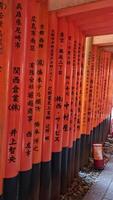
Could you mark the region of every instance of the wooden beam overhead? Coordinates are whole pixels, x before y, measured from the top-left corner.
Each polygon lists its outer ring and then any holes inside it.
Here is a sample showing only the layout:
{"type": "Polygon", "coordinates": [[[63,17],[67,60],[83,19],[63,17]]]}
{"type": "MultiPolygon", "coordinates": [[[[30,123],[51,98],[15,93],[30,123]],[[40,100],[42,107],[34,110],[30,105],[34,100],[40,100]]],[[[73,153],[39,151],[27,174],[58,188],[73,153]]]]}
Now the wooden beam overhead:
{"type": "Polygon", "coordinates": [[[66,8],[58,10],[57,12],[57,16],[60,17],[64,17],[72,15],[86,12],[91,11],[99,10],[100,9],[113,7],[113,0],[98,0],[100,1],[93,2],[86,4],[81,5],[73,7],[66,8]]]}
{"type": "Polygon", "coordinates": [[[95,0],[48,0],[49,4],[49,10],[51,11],[60,9],[68,7],[76,6],[82,4],[88,4],[86,3],[97,1],[95,0]]]}
{"type": "Polygon", "coordinates": [[[94,36],[104,35],[113,34],[113,28],[109,28],[109,29],[104,28],[102,29],[96,29],[88,30],[84,31],[85,35],[89,37],[94,36]]]}
{"type": "Polygon", "coordinates": [[[84,29],[80,29],[83,31],[87,30],[88,31],[94,31],[92,30],[96,31],[95,30],[99,31],[100,30],[113,31],[113,27],[108,25],[109,26],[98,27],[98,30],[97,27],[94,26],[94,27],[88,29],[88,28],[84,29]]]}
{"type": "Polygon", "coordinates": [[[60,19],[60,17],[65,17],[74,23],[79,27],[82,32],[86,33],[86,36],[92,36],[99,35],[112,34],[113,32],[113,0],[96,0],[98,1],[87,3],[89,4],[78,5],[80,6],[71,7],[63,9],[57,11],[57,15],[60,19]]]}
{"type": "Polygon", "coordinates": [[[80,20],[76,18],[77,17],[71,18],[69,16],[70,20],[71,20],[75,22],[80,26],[85,26],[87,24],[92,25],[93,24],[97,24],[107,22],[113,21],[113,15],[105,14],[107,15],[104,14],[102,15],[98,16],[100,15],[94,15],[91,17],[89,16],[88,18],[85,14],[84,18],[83,18],[80,20]]]}
{"type": "Polygon", "coordinates": [[[103,15],[104,17],[106,12],[107,16],[112,17],[113,15],[113,7],[108,7],[110,8],[105,8],[93,11],[94,12],[90,11],[86,12],[72,15],[68,16],[66,17],[68,17],[72,20],[76,20],[82,23],[83,20],[93,19],[97,17],[101,17],[102,19],[103,15]]]}
{"type": "Polygon", "coordinates": [[[109,46],[110,48],[111,44],[113,47],[113,34],[109,35],[97,36],[93,37],[93,43],[94,45],[105,46],[109,46]]]}
{"type": "Polygon", "coordinates": [[[107,20],[104,21],[100,23],[101,22],[97,23],[98,22],[90,23],[86,23],[83,25],[79,25],[79,27],[83,30],[87,30],[85,29],[89,30],[96,29],[100,28],[98,29],[105,28],[107,29],[112,28],[112,31],[113,29],[112,25],[113,27],[113,18],[110,22],[109,20],[109,24],[107,20]]]}

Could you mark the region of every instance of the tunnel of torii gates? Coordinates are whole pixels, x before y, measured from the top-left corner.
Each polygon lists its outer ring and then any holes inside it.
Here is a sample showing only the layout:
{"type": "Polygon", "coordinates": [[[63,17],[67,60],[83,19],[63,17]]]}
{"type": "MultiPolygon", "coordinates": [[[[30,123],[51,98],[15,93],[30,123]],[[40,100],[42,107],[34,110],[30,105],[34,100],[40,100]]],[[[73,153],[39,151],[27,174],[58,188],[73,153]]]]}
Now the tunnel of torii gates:
{"type": "Polygon", "coordinates": [[[26,0],[0,0],[0,200],[58,200],[60,195],[66,192],[72,181],[82,167],[86,164],[91,153],[91,149],[93,143],[104,143],[110,130],[111,112],[113,101],[113,17],[113,0],[100,0],[55,10],[48,10],[48,2],[43,0],[34,0],[30,1],[26,0]]]}

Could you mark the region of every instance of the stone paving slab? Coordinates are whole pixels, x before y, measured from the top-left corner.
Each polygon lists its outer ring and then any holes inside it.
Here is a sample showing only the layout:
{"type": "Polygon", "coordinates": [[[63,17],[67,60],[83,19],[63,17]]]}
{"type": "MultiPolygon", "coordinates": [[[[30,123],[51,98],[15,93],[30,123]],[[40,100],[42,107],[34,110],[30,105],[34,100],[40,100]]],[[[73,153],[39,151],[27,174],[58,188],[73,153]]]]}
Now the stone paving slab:
{"type": "Polygon", "coordinates": [[[97,179],[96,183],[94,184],[93,185],[89,191],[87,193],[83,200],[113,200],[113,155],[103,171],[102,172],[97,179]]]}

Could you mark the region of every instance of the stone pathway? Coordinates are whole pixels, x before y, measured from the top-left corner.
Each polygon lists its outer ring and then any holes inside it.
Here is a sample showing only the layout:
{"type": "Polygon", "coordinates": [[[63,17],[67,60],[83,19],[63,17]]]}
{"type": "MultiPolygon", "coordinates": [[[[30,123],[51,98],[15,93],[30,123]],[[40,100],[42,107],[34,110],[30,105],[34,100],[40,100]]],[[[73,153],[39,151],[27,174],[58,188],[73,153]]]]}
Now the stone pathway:
{"type": "Polygon", "coordinates": [[[83,199],[84,200],[113,200],[113,157],[112,155],[110,160],[103,171],[102,172],[97,179],[96,183],[93,184],[93,185],[86,195],[83,199]]]}

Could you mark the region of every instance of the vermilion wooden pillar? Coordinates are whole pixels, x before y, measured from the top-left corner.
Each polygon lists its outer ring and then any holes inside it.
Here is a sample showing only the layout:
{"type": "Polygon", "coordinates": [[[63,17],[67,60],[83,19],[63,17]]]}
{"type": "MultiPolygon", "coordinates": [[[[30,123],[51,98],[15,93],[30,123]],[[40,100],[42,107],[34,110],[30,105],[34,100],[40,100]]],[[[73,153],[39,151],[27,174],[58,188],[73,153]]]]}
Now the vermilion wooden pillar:
{"type": "Polygon", "coordinates": [[[3,180],[5,176],[5,166],[6,160],[7,136],[6,132],[7,118],[7,105],[8,107],[7,100],[8,94],[7,94],[9,75],[9,70],[11,59],[11,53],[12,31],[11,26],[12,28],[12,19],[11,6],[12,8],[11,1],[7,1],[1,2],[0,11],[2,18],[1,16],[0,31],[0,199],[4,199],[3,198],[4,189],[3,180]]]}
{"type": "Polygon", "coordinates": [[[79,107],[77,107],[79,99],[79,92],[80,82],[79,84],[80,80],[80,68],[81,70],[80,65],[80,55],[81,49],[80,38],[80,34],[79,29],[77,29],[76,36],[76,43],[77,47],[76,52],[76,76],[75,91],[75,105],[74,120],[74,141],[76,141],[75,157],[75,161],[76,165],[75,169],[75,173],[78,175],[79,168],[79,164],[80,150],[80,143],[77,133],[77,122],[78,112],[77,108],[79,107]]]}
{"type": "Polygon", "coordinates": [[[62,193],[66,192],[67,186],[67,184],[69,176],[68,176],[70,172],[71,162],[70,157],[70,150],[69,141],[71,137],[72,139],[72,134],[70,130],[70,116],[71,102],[72,84],[73,65],[73,54],[74,36],[74,28],[72,23],[69,22],[71,21],[67,21],[68,30],[67,39],[66,56],[66,70],[65,87],[65,91],[64,104],[64,108],[63,125],[63,130],[62,151],[62,157],[61,174],[61,191],[62,193]]]}
{"type": "Polygon", "coordinates": [[[77,26],[74,26],[74,38],[73,55],[73,69],[72,84],[71,101],[70,120],[70,134],[72,134],[72,142],[70,139],[69,144],[70,147],[70,144],[73,145],[73,151],[72,166],[72,178],[74,178],[76,169],[76,161],[75,161],[77,157],[76,148],[76,123],[75,118],[77,110],[76,109],[77,93],[77,83],[76,85],[77,81],[77,63],[78,65],[77,60],[78,56],[79,36],[79,31],[77,26]],[[73,141],[73,144],[72,143],[73,141]]]}
{"type": "Polygon", "coordinates": [[[49,24],[48,37],[48,47],[47,56],[48,54],[47,62],[46,81],[45,101],[45,104],[44,109],[45,107],[44,116],[43,134],[42,147],[42,155],[41,174],[40,194],[40,200],[46,199],[47,200],[51,199],[51,195],[52,191],[51,192],[52,182],[52,165],[51,161],[52,157],[52,143],[54,127],[54,100],[55,88],[56,70],[57,64],[56,66],[56,61],[57,37],[57,26],[58,28],[56,13],[54,12],[49,15],[49,21],[48,26],[49,24]]]}
{"type": "Polygon", "coordinates": [[[65,88],[66,68],[66,60],[67,38],[67,34],[68,32],[66,19],[64,18],[58,20],[58,38],[57,45],[58,43],[57,56],[57,61],[56,66],[57,64],[56,72],[55,89],[55,93],[54,102],[55,100],[54,107],[54,129],[53,133],[52,152],[52,196],[51,200],[58,199],[59,199],[61,182],[61,165],[62,147],[63,127],[64,106],[65,88]]]}
{"type": "MultiPolygon", "coordinates": [[[[47,65],[48,57],[47,53],[48,49],[48,8],[47,10],[48,2],[46,1],[33,1],[35,2],[36,16],[37,27],[36,28],[36,33],[38,33],[36,40],[36,48],[35,65],[35,74],[34,81],[35,79],[34,90],[34,111],[33,132],[33,148],[32,165],[32,169],[30,190],[30,195],[29,199],[32,200],[38,199],[40,194],[40,181],[41,169],[42,155],[42,151],[43,145],[42,147],[43,135],[44,120],[45,104],[45,95],[46,89],[45,91],[46,83],[46,77],[47,65]]],[[[41,178],[43,182],[43,178],[41,176],[41,178]]]]}
{"type": "Polygon", "coordinates": [[[89,133],[87,133],[87,128],[88,124],[87,119],[88,109],[88,105],[89,89],[90,79],[91,63],[92,46],[92,38],[88,38],[86,41],[85,52],[85,59],[83,73],[83,77],[82,92],[81,109],[81,121],[80,125],[81,139],[81,146],[80,159],[81,157],[80,164],[81,169],[86,161],[87,149],[86,151],[87,147],[87,142],[89,135],[89,133]]]}
{"type": "Polygon", "coordinates": [[[23,81],[24,75],[25,51],[26,47],[24,43],[25,42],[25,38],[26,20],[25,21],[26,13],[26,1],[24,1],[24,2],[20,0],[19,2],[17,1],[13,1],[15,2],[10,1],[6,3],[6,6],[11,6],[7,9],[10,9],[12,19],[10,18],[11,21],[8,19],[10,27],[9,28],[9,33],[11,28],[12,28],[12,38],[10,34],[11,40],[11,44],[10,42],[11,48],[9,53],[10,57],[10,60],[8,60],[9,64],[9,68],[7,69],[8,77],[7,82],[7,86],[6,90],[7,92],[6,115],[7,113],[6,125],[4,135],[5,133],[7,137],[6,144],[7,148],[6,157],[5,176],[4,187],[4,197],[6,200],[13,199],[11,200],[17,199],[18,191],[18,176],[20,168],[20,148],[21,142],[20,144],[21,136],[21,116],[23,101],[23,81]]]}
{"type": "Polygon", "coordinates": [[[22,94],[23,102],[22,106],[21,123],[21,141],[20,162],[20,167],[19,186],[19,191],[18,195],[19,195],[18,199],[21,200],[27,200],[30,194],[30,190],[32,167],[32,163],[33,143],[33,133],[34,113],[34,84],[36,61],[36,39],[37,35],[32,33],[34,32],[36,33],[34,26],[37,27],[37,22],[36,20],[37,16],[36,9],[37,3],[34,1],[31,2],[23,1],[21,7],[25,6],[25,21],[26,25],[25,30],[25,36],[24,41],[25,51],[23,55],[24,55],[25,59],[23,65],[24,65],[24,69],[23,71],[24,75],[24,79],[22,83],[23,84],[22,89],[23,89],[22,94]]]}

